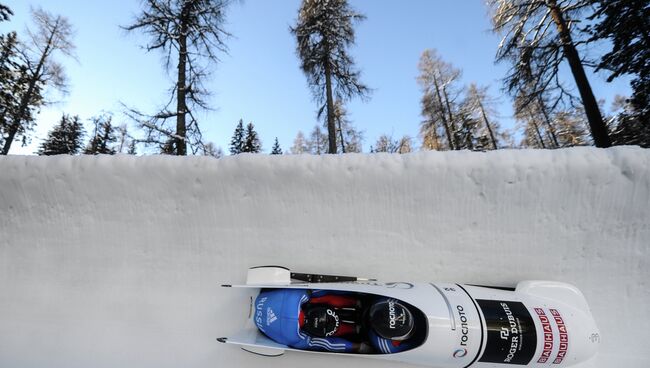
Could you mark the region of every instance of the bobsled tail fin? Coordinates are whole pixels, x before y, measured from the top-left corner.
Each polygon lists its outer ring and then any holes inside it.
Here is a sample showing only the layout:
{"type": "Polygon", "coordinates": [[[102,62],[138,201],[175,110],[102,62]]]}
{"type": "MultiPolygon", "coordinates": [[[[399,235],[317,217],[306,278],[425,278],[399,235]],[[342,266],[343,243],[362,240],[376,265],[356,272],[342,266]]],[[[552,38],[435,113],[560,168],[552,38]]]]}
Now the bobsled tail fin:
{"type": "Polygon", "coordinates": [[[255,329],[247,329],[231,337],[225,338],[218,338],[217,341],[229,344],[238,345],[245,351],[255,354],[270,357],[283,355],[287,347],[273,341],[255,329]]]}
{"type": "Polygon", "coordinates": [[[573,285],[565,283],[553,281],[544,281],[531,280],[518,283],[515,290],[517,293],[521,293],[562,302],[587,313],[591,314],[589,307],[585,298],[581,291],[573,285]]]}

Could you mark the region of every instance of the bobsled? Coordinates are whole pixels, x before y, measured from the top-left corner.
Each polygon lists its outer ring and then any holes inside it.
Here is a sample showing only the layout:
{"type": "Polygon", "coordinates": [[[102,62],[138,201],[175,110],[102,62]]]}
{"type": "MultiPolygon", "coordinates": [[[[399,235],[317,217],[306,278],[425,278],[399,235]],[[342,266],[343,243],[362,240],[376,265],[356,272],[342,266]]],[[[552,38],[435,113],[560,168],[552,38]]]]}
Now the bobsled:
{"type": "MultiPolygon", "coordinates": [[[[497,367],[512,365],[535,367],[553,367],[570,366],[590,360],[596,355],[600,341],[600,334],[584,296],[577,288],[569,284],[553,281],[521,281],[514,287],[503,287],[441,282],[424,283],[406,282],[381,282],[377,280],[354,277],[296,273],[284,267],[264,266],[249,269],[245,285],[221,285],[225,287],[239,288],[244,294],[242,309],[247,315],[246,323],[239,332],[231,336],[217,338],[219,342],[235,345],[250,353],[271,357],[281,355],[288,351],[315,354],[333,354],[401,362],[440,368],[497,367]],[[362,301],[347,309],[358,309],[360,327],[350,330],[353,337],[344,337],[367,348],[352,353],[330,349],[337,344],[326,341],[302,345],[290,343],[280,338],[273,326],[305,336],[298,326],[302,326],[303,310],[295,311],[308,304],[305,300],[322,300],[321,295],[333,295],[362,301]],[[378,301],[388,301],[388,327],[392,328],[397,317],[393,303],[404,306],[412,320],[413,331],[402,341],[373,341],[373,331],[362,319],[369,318],[366,304],[375,306],[378,301]],[[289,303],[294,310],[285,314],[283,303],[289,303]],[[301,305],[289,299],[290,295],[299,295],[301,305]]],[[[332,307],[328,315],[338,314],[332,307]]],[[[336,329],[340,325],[336,317],[336,329]]]]}

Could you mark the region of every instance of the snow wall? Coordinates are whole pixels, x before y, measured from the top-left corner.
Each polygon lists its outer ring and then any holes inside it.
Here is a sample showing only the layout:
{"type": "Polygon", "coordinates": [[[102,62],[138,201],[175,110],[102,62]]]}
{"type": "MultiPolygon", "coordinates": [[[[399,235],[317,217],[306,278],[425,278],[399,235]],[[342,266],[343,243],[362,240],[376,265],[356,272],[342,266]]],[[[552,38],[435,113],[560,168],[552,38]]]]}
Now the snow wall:
{"type": "Polygon", "coordinates": [[[279,358],[263,358],[214,341],[236,331],[246,318],[248,303],[238,290],[218,287],[222,283],[242,283],[249,266],[275,264],[302,271],[374,277],[388,281],[448,281],[511,286],[524,279],[556,279],[577,285],[586,295],[602,334],[602,351],[589,367],[650,367],[650,291],[650,151],[625,147],[606,150],[587,148],[547,151],[502,151],[486,153],[419,153],[407,155],[281,156],[244,155],[222,159],[158,157],[0,157],[0,367],[329,367],[348,364],[357,367],[389,367],[395,364],[341,357],[289,353],[279,358]]]}

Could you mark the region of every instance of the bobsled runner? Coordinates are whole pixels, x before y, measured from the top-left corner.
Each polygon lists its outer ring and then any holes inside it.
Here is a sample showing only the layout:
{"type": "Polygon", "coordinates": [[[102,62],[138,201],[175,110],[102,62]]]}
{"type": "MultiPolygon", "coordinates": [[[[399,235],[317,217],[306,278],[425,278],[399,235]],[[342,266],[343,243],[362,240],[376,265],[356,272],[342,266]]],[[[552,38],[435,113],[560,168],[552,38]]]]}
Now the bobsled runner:
{"type": "Polygon", "coordinates": [[[265,266],[248,269],[246,285],[221,285],[243,289],[246,294],[248,319],[241,331],[233,336],[217,338],[220,342],[236,345],[249,352],[265,356],[280,356],[286,351],[326,354],[344,354],[352,356],[404,362],[441,368],[496,367],[515,365],[534,367],[554,367],[569,366],[589,360],[596,354],[600,341],[599,332],[583,294],[573,285],[552,281],[521,281],[513,288],[450,283],[381,282],[376,280],[351,277],[294,273],[285,267],[265,266]]]}

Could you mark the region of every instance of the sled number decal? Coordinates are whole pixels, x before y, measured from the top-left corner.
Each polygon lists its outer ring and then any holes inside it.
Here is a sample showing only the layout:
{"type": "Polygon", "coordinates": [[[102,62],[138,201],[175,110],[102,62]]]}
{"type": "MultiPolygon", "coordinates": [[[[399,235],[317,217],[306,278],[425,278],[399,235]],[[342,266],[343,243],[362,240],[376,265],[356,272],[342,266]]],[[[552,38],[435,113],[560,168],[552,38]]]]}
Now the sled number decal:
{"type": "Polygon", "coordinates": [[[533,319],[527,309],[521,302],[477,299],[477,302],[484,316],[487,329],[487,341],[485,349],[479,361],[491,363],[526,365],[533,359],[537,344],[537,335],[533,319]]]}

